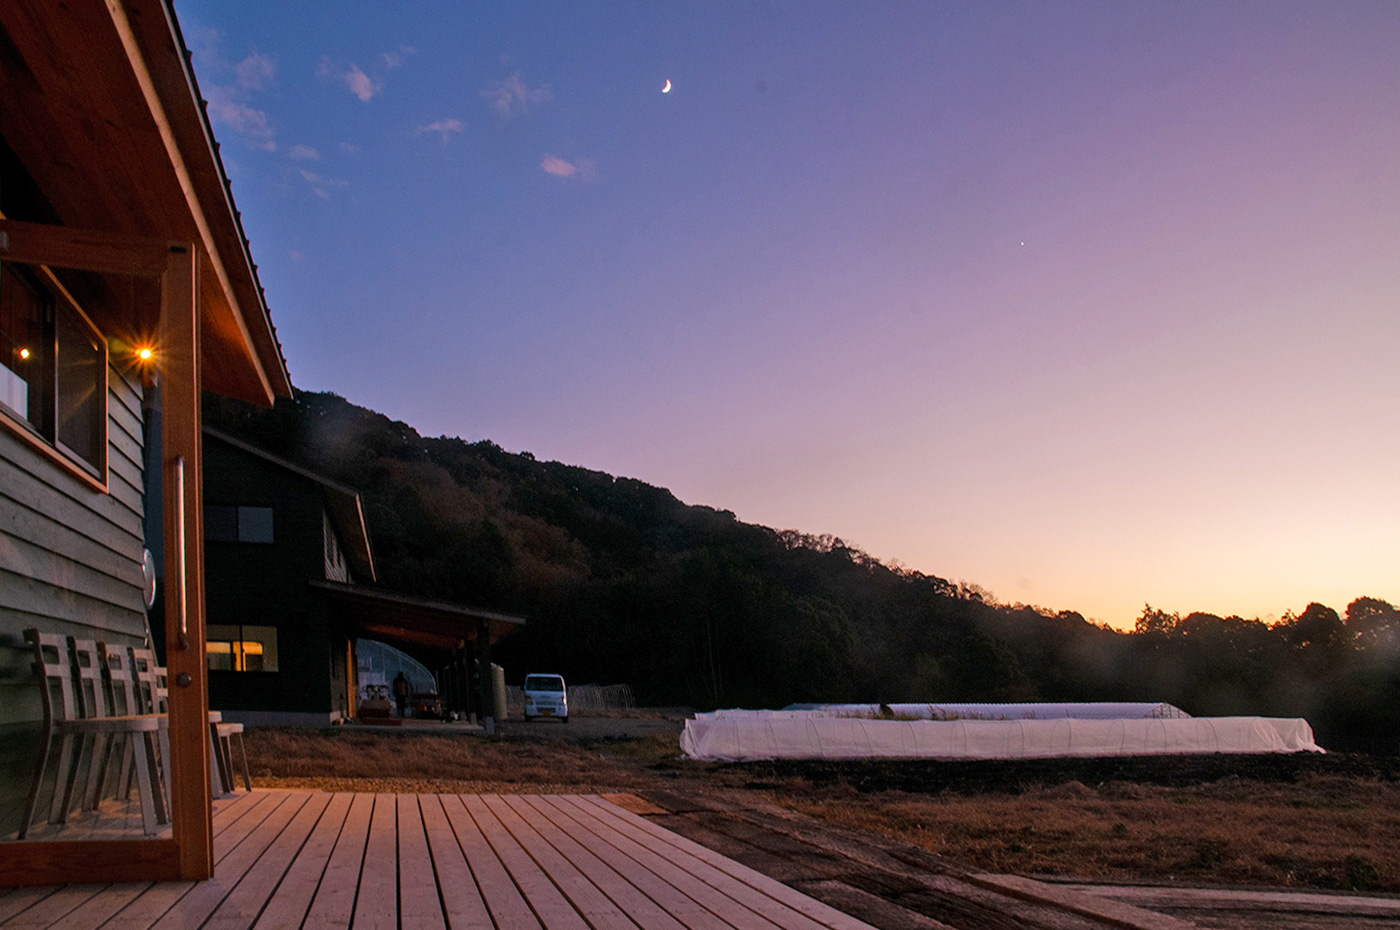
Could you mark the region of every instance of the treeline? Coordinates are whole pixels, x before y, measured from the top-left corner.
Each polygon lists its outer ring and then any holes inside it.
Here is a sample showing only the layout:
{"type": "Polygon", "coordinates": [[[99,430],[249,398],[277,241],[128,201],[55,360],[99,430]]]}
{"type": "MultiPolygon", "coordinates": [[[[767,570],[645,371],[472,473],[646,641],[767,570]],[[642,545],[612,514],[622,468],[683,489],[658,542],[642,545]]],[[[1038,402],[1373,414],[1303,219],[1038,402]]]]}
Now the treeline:
{"type": "Polygon", "coordinates": [[[1306,716],[1326,746],[1394,750],[1400,733],[1400,617],[1390,604],[1367,596],[1351,602],[1344,617],[1317,603],[1274,624],[1194,612],[1184,618],[1147,607],[1131,634],[1096,625],[1075,613],[999,604],[978,588],[881,562],[840,539],[742,523],[729,511],[684,504],[662,487],[503,450],[492,442],[422,437],[410,427],[329,394],[303,392],[268,411],[209,396],[205,422],[362,492],[381,584],[387,588],[525,615],[529,624],[497,648],[511,678],[531,669],[558,671],[576,682],[629,683],[642,704],[774,707],[797,701],[1167,701],[1192,713],[1306,716]]]}

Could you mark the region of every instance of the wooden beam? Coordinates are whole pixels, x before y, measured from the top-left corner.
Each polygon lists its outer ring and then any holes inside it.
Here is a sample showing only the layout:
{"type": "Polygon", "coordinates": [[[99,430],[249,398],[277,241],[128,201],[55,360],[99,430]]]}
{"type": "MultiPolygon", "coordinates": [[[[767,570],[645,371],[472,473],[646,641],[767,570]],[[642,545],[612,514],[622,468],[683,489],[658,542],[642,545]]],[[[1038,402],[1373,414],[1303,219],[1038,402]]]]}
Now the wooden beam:
{"type": "Polygon", "coordinates": [[[160,377],[164,501],[166,656],[169,692],[170,778],[173,833],[179,848],[179,876],[184,879],[202,880],[214,875],[209,761],[208,704],[203,577],[201,423],[198,289],[199,260],[193,243],[182,252],[169,252],[161,292],[159,373],[160,377]]]}
{"type": "Polygon", "coordinates": [[[172,243],[156,239],[148,239],[4,219],[0,219],[0,260],[112,274],[123,274],[157,278],[165,273],[172,243]]]}
{"type": "MultiPolygon", "coordinates": [[[[132,24],[121,0],[105,0],[112,22],[166,149],[170,164],[176,175],[223,297],[232,316],[240,346],[256,375],[265,405],[271,406],[275,399],[272,383],[255,346],[221,253],[170,119],[143,54],[132,24]]],[[[209,139],[203,139],[203,145],[209,149],[209,139]]],[[[256,309],[263,309],[260,298],[256,309]]]]}
{"type": "Polygon", "coordinates": [[[95,883],[168,881],[180,878],[176,855],[176,841],[169,839],[113,839],[81,841],[32,841],[0,843],[0,872],[4,885],[53,885],[76,880],[95,883]]]}

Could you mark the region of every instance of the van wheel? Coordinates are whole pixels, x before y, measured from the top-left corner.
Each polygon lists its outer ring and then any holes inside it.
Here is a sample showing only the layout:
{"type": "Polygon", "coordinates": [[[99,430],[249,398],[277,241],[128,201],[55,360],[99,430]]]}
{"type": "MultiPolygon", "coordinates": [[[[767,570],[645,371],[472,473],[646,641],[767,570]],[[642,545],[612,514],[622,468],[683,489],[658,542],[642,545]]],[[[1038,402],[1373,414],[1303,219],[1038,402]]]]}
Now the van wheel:
{"type": "Polygon", "coordinates": [[[569,717],[565,716],[560,718],[560,719],[563,724],[567,724],[569,721],[569,717]]]}
{"type": "Polygon", "coordinates": [[[535,718],[530,715],[526,714],[527,715],[523,715],[525,722],[530,722],[535,718]]]}

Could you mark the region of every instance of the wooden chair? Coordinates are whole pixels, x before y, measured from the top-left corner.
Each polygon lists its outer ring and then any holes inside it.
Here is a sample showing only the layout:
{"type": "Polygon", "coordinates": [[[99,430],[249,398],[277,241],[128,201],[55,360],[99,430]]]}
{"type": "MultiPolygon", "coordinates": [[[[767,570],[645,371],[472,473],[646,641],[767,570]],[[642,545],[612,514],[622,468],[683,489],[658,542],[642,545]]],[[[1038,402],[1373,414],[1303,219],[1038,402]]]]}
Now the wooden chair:
{"type": "MultiPolygon", "coordinates": [[[[132,738],[113,742],[104,755],[98,773],[98,786],[115,781],[114,795],[127,798],[136,779],[138,757],[161,789],[158,794],[163,803],[168,794],[164,781],[164,757],[160,756],[162,743],[161,732],[168,729],[168,717],[152,714],[157,720],[156,731],[143,730],[140,739],[132,738]]],[[[114,715],[135,717],[147,714],[138,698],[133,672],[134,664],[131,647],[100,642],[96,643],[107,691],[108,701],[114,715]]]]}
{"type": "Polygon", "coordinates": [[[158,751],[163,776],[160,781],[165,809],[170,810],[170,788],[167,767],[170,756],[168,718],[168,692],[166,682],[166,669],[156,664],[153,650],[141,648],[130,648],[131,668],[137,707],[142,713],[157,716],[168,722],[159,730],[158,751]]]}
{"type": "MultiPolygon", "coordinates": [[[[34,672],[41,685],[44,713],[44,733],[36,772],[18,835],[23,839],[33,826],[46,780],[55,737],[59,746],[48,819],[50,823],[66,823],[80,777],[84,778],[82,791],[76,796],[94,795],[93,805],[100,799],[101,780],[99,759],[113,740],[134,741],[139,735],[150,744],[162,728],[161,721],[150,715],[111,715],[106,704],[96,642],[28,629],[22,634],[35,650],[34,672]],[[86,751],[88,762],[84,776],[82,763],[86,751]]],[[[169,822],[169,803],[162,797],[158,803],[153,779],[154,761],[137,759],[134,767],[140,793],[143,828],[148,835],[158,832],[161,824],[169,822]]]]}
{"type": "Polygon", "coordinates": [[[232,751],[233,737],[237,738],[238,746],[242,760],[241,770],[246,791],[251,791],[251,780],[243,738],[244,725],[242,723],[224,722],[220,711],[210,711],[208,716],[211,738],[211,746],[214,756],[214,771],[210,773],[217,776],[212,783],[225,795],[236,791],[235,774],[232,751]]]}
{"type": "MultiPolygon", "coordinates": [[[[212,789],[222,794],[234,792],[235,788],[232,754],[232,737],[237,736],[243,763],[244,786],[251,792],[251,783],[242,736],[244,726],[240,723],[223,723],[219,711],[210,711],[208,719],[211,745],[210,773],[212,789]]],[[[168,695],[165,668],[155,664],[154,652],[147,649],[131,649],[132,667],[136,678],[138,703],[153,713],[166,714],[168,695]]],[[[163,758],[168,758],[168,730],[164,735],[163,758]]]]}

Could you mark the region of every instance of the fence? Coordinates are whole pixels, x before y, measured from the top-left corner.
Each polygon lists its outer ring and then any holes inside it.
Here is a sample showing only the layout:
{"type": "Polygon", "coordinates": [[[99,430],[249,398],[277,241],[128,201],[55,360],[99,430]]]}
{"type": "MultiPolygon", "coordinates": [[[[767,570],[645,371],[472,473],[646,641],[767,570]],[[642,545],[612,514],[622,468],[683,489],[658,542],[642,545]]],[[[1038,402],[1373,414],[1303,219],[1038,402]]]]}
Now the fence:
{"type": "MultiPolygon", "coordinates": [[[[624,684],[603,686],[594,684],[567,687],[567,698],[570,715],[582,715],[632,709],[636,707],[630,685],[624,684]]],[[[524,693],[521,687],[507,686],[507,711],[511,716],[524,714],[524,693]]]]}

